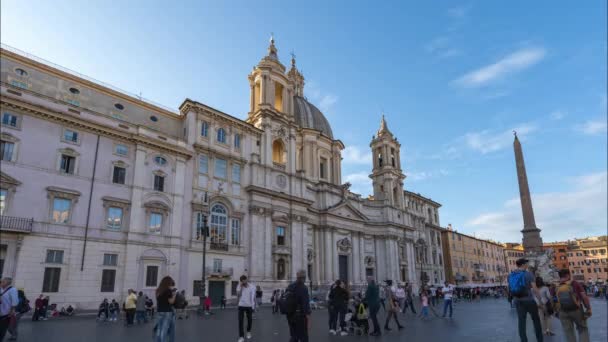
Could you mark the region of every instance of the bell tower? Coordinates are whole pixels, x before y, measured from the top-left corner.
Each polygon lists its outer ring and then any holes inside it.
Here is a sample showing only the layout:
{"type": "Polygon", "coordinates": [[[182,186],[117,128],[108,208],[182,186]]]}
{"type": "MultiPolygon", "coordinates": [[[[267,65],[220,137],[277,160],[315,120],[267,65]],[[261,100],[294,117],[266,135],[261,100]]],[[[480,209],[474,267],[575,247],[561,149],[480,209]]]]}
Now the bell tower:
{"type": "Polygon", "coordinates": [[[388,204],[395,207],[402,208],[404,201],[403,182],[406,177],[402,172],[400,160],[400,144],[390,131],[383,114],[381,121],[380,127],[370,144],[373,158],[373,169],[370,177],[373,182],[374,199],[383,200],[388,204]]]}

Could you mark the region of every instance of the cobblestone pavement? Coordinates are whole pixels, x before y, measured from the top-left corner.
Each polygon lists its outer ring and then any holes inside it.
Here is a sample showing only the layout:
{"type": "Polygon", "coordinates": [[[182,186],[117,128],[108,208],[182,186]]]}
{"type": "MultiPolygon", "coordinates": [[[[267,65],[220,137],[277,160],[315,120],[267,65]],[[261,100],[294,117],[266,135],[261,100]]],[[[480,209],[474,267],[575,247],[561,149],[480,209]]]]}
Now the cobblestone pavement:
{"type": "MultiPolygon", "coordinates": [[[[382,337],[352,336],[342,337],[328,335],[327,322],[327,311],[323,309],[313,311],[313,326],[310,338],[310,342],[341,341],[406,341],[411,342],[422,341],[426,342],[439,341],[489,341],[494,342],[519,341],[517,333],[517,317],[514,309],[510,309],[506,300],[486,299],[476,303],[460,302],[455,304],[453,319],[432,318],[426,321],[414,317],[411,313],[400,315],[400,321],[406,326],[404,330],[384,333],[382,337]]],[[[131,342],[152,340],[152,323],[127,328],[121,323],[97,323],[93,317],[80,316],[67,319],[58,319],[41,322],[21,321],[19,341],[38,342],[60,342],[127,341],[131,342]]],[[[237,341],[236,309],[225,309],[203,319],[191,314],[189,319],[177,321],[176,341],[219,342],[237,341]]],[[[289,341],[288,329],[284,316],[272,314],[267,306],[261,310],[254,321],[252,342],[263,341],[289,341]]],[[[603,300],[592,300],[594,315],[589,321],[592,341],[607,341],[607,302],[603,300]]],[[[565,341],[559,320],[553,319],[553,331],[558,334],[553,337],[546,337],[545,341],[565,341]]],[[[534,341],[531,319],[528,319],[528,336],[530,341],[534,341]]],[[[383,322],[384,314],[381,308],[380,313],[381,324],[383,322]]],[[[434,308],[440,314],[440,304],[434,308]]]]}

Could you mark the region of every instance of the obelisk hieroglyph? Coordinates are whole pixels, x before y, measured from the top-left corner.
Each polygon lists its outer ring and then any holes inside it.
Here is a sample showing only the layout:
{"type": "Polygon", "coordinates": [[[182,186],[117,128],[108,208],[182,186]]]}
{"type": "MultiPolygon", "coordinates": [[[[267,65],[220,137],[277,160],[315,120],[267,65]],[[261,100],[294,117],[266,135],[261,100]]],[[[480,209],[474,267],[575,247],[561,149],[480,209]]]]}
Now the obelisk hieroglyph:
{"type": "Polygon", "coordinates": [[[517,136],[516,132],[514,132],[514,136],[515,136],[513,145],[514,149],[517,173],[522,211],[524,226],[523,230],[521,231],[523,235],[523,245],[525,252],[542,252],[542,239],[540,236],[540,229],[536,227],[533,209],[528,183],[521,144],[517,136]]]}

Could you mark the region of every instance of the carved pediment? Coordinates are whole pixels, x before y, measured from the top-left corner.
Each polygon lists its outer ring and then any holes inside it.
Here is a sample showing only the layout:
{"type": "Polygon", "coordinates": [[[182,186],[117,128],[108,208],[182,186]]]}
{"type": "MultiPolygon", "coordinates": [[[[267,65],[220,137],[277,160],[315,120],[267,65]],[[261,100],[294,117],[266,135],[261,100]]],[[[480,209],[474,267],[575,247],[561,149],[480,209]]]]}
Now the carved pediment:
{"type": "Polygon", "coordinates": [[[366,216],[348,202],[346,201],[339,205],[328,210],[328,213],[338,216],[352,219],[357,220],[367,221],[368,219],[366,216]]]}

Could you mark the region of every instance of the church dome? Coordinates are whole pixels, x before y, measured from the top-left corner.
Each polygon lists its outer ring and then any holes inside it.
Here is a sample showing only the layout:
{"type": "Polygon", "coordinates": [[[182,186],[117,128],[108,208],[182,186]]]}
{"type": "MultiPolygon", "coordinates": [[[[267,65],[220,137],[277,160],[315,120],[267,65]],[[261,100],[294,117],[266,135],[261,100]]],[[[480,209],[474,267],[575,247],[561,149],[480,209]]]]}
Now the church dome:
{"type": "Polygon", "coordinates": [[[308,128],[320,131],[324,135],[333,140],[333,133],[328,121],[324,115],[319,109],[304,98],[300,96],[294,96],[294,117],[297,125],[303,128],[308,128]]]}

